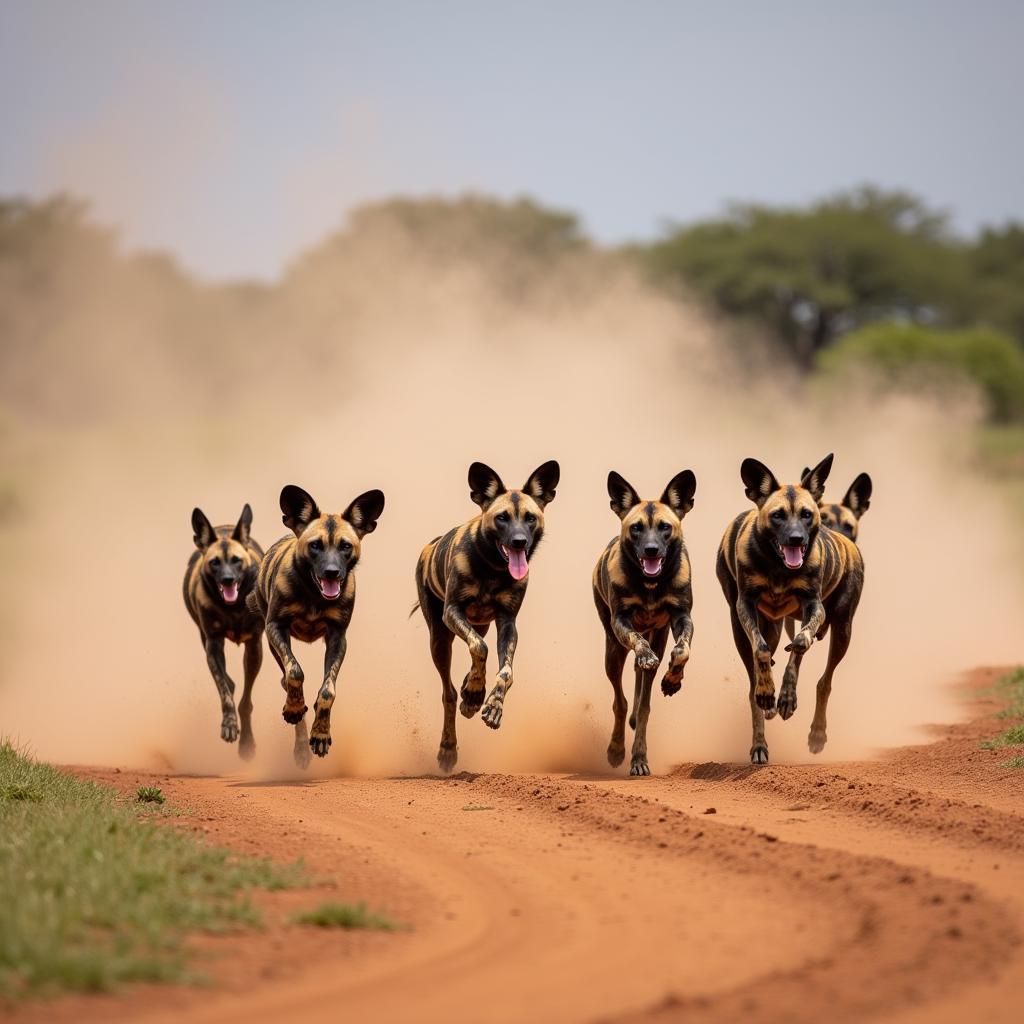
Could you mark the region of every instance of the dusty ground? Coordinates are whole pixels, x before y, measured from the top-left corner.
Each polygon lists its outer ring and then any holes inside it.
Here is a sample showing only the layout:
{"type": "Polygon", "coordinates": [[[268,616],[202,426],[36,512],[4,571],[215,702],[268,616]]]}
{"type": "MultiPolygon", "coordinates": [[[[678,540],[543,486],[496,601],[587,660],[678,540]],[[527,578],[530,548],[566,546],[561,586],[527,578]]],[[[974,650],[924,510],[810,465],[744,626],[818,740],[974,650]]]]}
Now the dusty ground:
{"type": "MultiPolygon", "coordinates": [[[[1007,753],[979,750],[979,740],[997,731],[995,699],[977,696],[971,722],[942,731],[932,744],[895,750],[879,761],[819,766],[682,765],[667,777],[646,779],[552,775],[318,781],[274,784],[97,769],[75,769],[124,789],[158,783],[173,804],[193,810],[175,826],[201,829],[218,843],[287,860],[302,856],[323,885],[313,890],[260,897],[269,926],[262,933],[199,941],[211,987],[136,989],[120,997],[72,998],[19,1009],[11,1019],[26,1021],[168,1021],[253,1022],[338,1017],[379,1021],[787,1021],[1019,1021],[1024,979],[1024,774],[997,767],[1007,753]],[[400,933],[330,933],[284,923],[292,912],[329,898],[361,901],[411,926],[400,933]]],[[[979,693],[1000,673],[980,669],[971,680],[979,693]]]]}

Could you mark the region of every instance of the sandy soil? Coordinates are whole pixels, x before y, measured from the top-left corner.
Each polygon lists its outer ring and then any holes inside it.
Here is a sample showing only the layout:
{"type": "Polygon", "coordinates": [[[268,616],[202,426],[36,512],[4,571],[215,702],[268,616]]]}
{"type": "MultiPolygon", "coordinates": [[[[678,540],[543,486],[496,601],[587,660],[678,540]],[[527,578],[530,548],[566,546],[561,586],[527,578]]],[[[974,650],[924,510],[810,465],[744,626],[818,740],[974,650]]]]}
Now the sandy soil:
{"type": "Polygon", "coordinates": [[[172,827],[200,829],[218,843],[283,859],[302,857],[322,884],[312,890],[260,896],[268,926],[257,934],[201,939],[197,944],[213,984],[205,988],[138,988],[118,997],[71,998],[16,1010],[12,1020],[261,1022],[325,1016],[382,1021],[787,1021],[1018,1021],[1024,985],[1024,773],[998,768],[1006,752],[981,751],[977,742],[996,731],[994,699],[981,695],[999,671],[979,669],[970,680],[978,692],[970,722],[942,730],[931,744],[901,748],[876,761],[814,766],[681,765],[666,777],[460,775],[452,778],[338,779],[274,784],[105,769],[74,769],[128,790],[145,783],[161,785],[173,804],[193,810],[172,827]],[[328,898],[363,902],[410,926],[399,933],[336,933],[287,924],[290,914],[328,898]]]}

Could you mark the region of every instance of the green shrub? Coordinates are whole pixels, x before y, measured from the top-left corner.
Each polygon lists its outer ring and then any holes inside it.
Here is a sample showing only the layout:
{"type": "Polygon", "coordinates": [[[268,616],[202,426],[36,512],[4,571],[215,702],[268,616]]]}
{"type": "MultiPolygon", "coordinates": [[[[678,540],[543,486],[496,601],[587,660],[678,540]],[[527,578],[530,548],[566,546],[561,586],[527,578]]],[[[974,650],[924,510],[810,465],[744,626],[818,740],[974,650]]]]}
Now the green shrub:
{"type": "Polygon", "coordinates": [[[984,328],[942,330],[907,324],[889,322],[870,325],[850,333],[819,356],[818,367],[826,377],[836,377],[863,369],[879,374],[895,386],[917,390],[923,388],[933,389],[965,382],[973,383],[987,402],[990,416],[999,421],[1024,420],[1024,351],[1012,338],[997,331],[984,328]]]}

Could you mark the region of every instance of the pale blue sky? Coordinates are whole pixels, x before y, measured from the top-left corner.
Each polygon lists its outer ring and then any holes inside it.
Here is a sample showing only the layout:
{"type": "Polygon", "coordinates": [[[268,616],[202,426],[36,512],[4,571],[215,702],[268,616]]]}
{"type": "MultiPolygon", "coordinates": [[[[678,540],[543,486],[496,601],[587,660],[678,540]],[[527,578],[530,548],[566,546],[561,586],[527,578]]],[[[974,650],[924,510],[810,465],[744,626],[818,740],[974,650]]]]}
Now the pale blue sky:
{"type": "Polygon", "coordinates": [[[908,188],[953,212],[959,230],[1024,216],[1024,2],[946,0],[721,2],[497,2],[368,0],[364,3],[213,0],[0,0],[0,194],[40,195],[67,188],[91,199],[100,218],[119,225],[130,246],[169,248],[188,268],[208,276],[275,275],[293,256],[340,224],[351,205],[387,195],[483,191],[509,197],[525,193],[580,214],[590,232],[606,242],[652,236],[666,219],[686,221],[716,213],[732,198],[795,203],[863,181],[908,188]]]}

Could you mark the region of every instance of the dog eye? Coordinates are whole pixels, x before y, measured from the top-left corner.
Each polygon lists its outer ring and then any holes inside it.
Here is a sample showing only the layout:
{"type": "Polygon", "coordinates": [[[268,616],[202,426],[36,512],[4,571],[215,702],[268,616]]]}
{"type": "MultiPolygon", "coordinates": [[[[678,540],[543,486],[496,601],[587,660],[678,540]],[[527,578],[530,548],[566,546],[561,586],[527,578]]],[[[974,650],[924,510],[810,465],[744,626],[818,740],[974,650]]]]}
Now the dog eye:
{"type": "Polygon", "coordinates": [[[233,556],[231,559],[232,564],[237,566],[242,564],[242,559],[237,556],[233,556]]]}
{"type": "Polygon", "coordinates": [[[508,512],[498,512],[495,518],[497,522],[504,524],[508,523],[510,519],[508,512]]]}
{"type": "Polygon", "coordinates": [[[805,508],[801,510],[800,515],[802,519],[812,519],[812,513],[809,509],[805,508]]]}
{"type": "Polygon", "coordinates": [[[786,516],[784,510],[779,509],[772,513],[772,519],[775,521],[780,522],[784,520],[786,516]]]}
{"type": "Polygon", "coordinates": [[[352,544],[346,541],[342,541],[339,545],[339,550],[344,553],[351,552],[352,548],[352,544]]]}
{"type": "Polygon", "coordinates": [[[671,526],[667,523],[660,523],[658,526],[659,531],[663,533],[667,533],[671,531],[671,526]]]}
{"type": "Polygon", "coordinates": [[[528,512],[524,515],[525,520],[528,524],[532,525],[537,522],[537,517],[533,514],[528,512]]]}
{"type": "Polygon", "coordinates": [[[309,549],[314,552],[318,553],[322,551],[324,546],[321,540],[315,539],[309,542],[309,549]]]}
{"type": "Polygon", "coordinates": [[[635,534],[639,534],[641,530],[641,523],[633,523],[630,528],[631,533],[635,534]]]}

